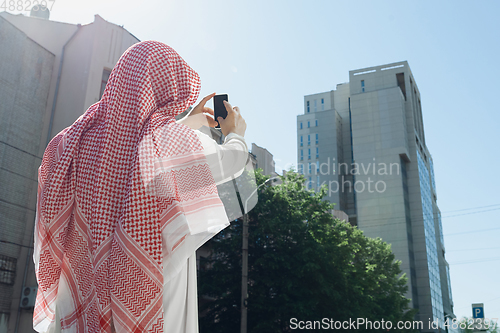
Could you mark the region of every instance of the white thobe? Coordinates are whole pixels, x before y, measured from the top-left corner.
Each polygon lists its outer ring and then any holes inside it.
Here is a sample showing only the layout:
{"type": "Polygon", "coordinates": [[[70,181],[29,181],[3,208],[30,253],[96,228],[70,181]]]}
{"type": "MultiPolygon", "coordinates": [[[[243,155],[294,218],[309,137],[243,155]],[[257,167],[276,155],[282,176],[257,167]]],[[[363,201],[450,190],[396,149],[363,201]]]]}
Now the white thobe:
{"type": "MultiPolygon", "coordinates": [[[[197,273],[195,248],[185,263],[181,266],[179,271],[164,284],[163,293],[164,321],[164,333],[198,333],[197,273]]],[[[229,133],[224,142],[221,146],[207,135],[199,131],[195,130],[203,146],[205,155],[214,179],[217,185],[221,184],[239,176],[243,171],[247,162],[248,150],[244,137],[234,133],[229,133]]],[[[64,303],[64,299],[69,293],[63,295],[58,295],[56,302],[56,315],[55,322],[50,325],[46,333],[60,333],[61,329],[58,305],[64,303]]],[[[201,245],[213,235],[201,241],[197,238],[197,247],[201,245]]],[[[170,267],[168,263],[164,260],[163,264],[164,268],[170,267]]],[[[164,270],[164,276],[172,273],[164,270]]]]}
{"type": "MultiPolygon", "coordinates": [[[[181,269],[171,280],[164,284],[163,302],[164,314],[164,333],[198,333],[198,313],[197,290],[197,276],[196,253],[193,252],[181,269]]],[[[248,152],[247,146],[243,137],[237,134],[231,133],[225,138],[225,142],[221,145],[217,144],[214,140],[205,134],[199,131],[195,131],[198,135],[203,146],[212,174],[217,185],[230,180],[240,175],[246,164],[248,152]]],[[[169,266],[164,262],[164,268],[169,266]]]]}

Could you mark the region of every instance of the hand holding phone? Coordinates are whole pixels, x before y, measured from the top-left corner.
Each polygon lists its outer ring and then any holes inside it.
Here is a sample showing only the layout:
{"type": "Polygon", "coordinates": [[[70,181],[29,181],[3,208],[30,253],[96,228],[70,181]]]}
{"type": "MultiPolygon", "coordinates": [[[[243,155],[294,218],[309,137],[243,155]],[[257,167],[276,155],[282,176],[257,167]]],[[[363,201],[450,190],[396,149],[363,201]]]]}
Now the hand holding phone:
{"type": "Polygon", "coordinates": [[[236,106],[232,107],[230,103],[224,100],[223,103],[225,107],[227,115],[226,118],[222,118],[222,116],[218,116],[217,120],[220,124],[220,128],[224,136],[226,136],[230,133],[234,133],[243,136],[245,135],[246,127],[246,123],[244,119],[241,115],[239,108],[236,106]]]}
{"type": "Polygon", "coordinates": [[[206,96],[185,116],[177,120],[177,123],[183,124],[195,130],[199,129],[203,126],[214,127],[219,123],[213,119],[214,115],[214,111],[212,109],[205,106],[206,103],[215,96],[215,92],[211,94],[206,96]]]}

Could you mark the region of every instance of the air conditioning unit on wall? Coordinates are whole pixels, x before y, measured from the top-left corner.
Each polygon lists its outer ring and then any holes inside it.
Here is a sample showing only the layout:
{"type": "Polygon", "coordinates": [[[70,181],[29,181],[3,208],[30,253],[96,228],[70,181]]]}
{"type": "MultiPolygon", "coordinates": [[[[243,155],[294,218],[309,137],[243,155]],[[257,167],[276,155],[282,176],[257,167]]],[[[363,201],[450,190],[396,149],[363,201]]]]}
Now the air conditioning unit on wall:
{"type": "Polygon", "coordinates": [[[38,287],[34,286],[36,287],[24,287],[22,293],[20,304],[20,307],[25,309],[29,308],[33,308],[35,305],[36,298],[37,294],[37,291],[38,287]]]}

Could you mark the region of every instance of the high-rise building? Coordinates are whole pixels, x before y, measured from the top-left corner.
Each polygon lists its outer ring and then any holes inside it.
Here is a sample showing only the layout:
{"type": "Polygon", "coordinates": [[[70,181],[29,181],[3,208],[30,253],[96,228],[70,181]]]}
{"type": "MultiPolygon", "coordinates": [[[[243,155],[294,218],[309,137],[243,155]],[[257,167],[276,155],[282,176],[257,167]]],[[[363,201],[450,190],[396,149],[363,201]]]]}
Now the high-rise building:
{"type": "Polygon", "coordinates": [[[418,309],[417,320],[422,320],[426,325],[430,321],[439,320],[439,330],[430,330],[425,326],[423,332],[445,331],[444,322],[446,318],[454,318],[449,269],[445,254],[440,212],[438,206],[432,158],[425,141],[420,93],[408,64],[407,61],[350,71],[348,83],[337,84],[336,90],[304,96],[304,114],[297,116],[297,136],[298,170],[307,178],[306,186],[313,189],[325,184],[328,188],[327,199],[348,214],[350,223],[356,225],[369,237],[380,237],[392,246],[396,259],[401,260],[401,268],[408,278],[408,290],[407,297],[411,299],[411,306],[418,309]]]}

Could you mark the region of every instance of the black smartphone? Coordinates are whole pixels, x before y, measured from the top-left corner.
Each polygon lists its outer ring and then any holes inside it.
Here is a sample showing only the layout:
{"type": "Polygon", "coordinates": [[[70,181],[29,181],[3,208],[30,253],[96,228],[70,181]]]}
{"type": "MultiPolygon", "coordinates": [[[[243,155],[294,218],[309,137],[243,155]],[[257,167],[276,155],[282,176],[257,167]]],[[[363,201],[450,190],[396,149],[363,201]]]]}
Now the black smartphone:
{"type": "MultiPolygon", "coordinates": [[[[219,116],[223,118],[224,120],[227,116],[227,111],[223,101],[228,101],[228,95],[226,94],[222,94],[220,95],[216,95],[213,97],[214,109],[214,117],[217,122],[219,122],[217,120],[219,116]]],[[[218,123],[216,127],[216,128],[220,128],[220,124],[218,123]]]]}

